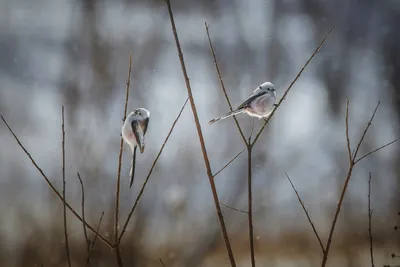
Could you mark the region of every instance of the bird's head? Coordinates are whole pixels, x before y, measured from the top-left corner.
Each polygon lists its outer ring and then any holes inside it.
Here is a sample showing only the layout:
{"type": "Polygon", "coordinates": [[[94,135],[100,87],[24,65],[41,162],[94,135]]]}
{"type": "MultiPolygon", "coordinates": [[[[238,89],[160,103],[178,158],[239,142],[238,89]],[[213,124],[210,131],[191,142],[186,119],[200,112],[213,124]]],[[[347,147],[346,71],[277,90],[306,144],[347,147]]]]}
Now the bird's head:
{"type": "Polygon", "coordinates": [[[268,93],[272,93],[275,94],[275,89],[274,85],[270,82],[266,82],[262,84],[259,87],[260,90],[265,91],[268,93]]]}

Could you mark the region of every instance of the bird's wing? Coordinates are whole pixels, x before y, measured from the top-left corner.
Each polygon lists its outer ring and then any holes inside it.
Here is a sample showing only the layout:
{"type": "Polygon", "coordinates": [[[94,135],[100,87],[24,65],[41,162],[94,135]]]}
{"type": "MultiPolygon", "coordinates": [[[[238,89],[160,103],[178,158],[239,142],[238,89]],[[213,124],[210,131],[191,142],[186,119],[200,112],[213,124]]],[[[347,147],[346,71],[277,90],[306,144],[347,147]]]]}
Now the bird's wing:
{"type": "Polygon", "coordinates": [[[143,130],[145,136],[148,126],[149,122],[149,118],[146,118],[145,121],[145,125],[144,123],[145,126],[143,130]]]}
{"type": "Polygon", "coordinates": [[[266,91],[262,91],[257,89],[237,108],[238,110],[241,109],[245,108],[255,99],[263,95],[267,94],[267,92],[266,91]]]}
{"type": "Polygon", "coordinates": [[[136,141],[136,142],[138,145],[140,141],[139,136],[137,129],[138,125],[138,121],[137,120],[133,120],[131,123],[132,130],[134,134],[136,141]]]}

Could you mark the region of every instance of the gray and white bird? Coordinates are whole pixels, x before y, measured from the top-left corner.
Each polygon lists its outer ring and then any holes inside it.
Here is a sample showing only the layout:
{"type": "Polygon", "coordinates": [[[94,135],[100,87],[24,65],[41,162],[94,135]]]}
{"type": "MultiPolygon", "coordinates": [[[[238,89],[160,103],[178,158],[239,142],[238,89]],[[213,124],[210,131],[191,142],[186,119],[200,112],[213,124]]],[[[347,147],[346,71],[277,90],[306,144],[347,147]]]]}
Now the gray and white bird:
{"type": "Polygon", "coordinates": [[[130,187],[132,187],[135,172],[136,152],[137,147],[139,146],[140,152],[143,153],[145,148],[145,136],[148,126],[150,116],[150,112],[143,108],[138,108],[129,114],[125,120],[123,125],[121,134],[125,142],[131,147],[132,153],[132,157],[130,173],[130,187]]]}
{"type": "Polygon", "coordinates": [[[256,88],[252,93],[237,109],[220,116],[209,121],[210,125],[218,121],[229,117],[235,115],[242,113],[246,113],[250,116],[259,118],[259,119],[268,117],[276,106],[275,102],[276,100],[276,94],[274,85],[270,82],[265,82],[256,88]]]}

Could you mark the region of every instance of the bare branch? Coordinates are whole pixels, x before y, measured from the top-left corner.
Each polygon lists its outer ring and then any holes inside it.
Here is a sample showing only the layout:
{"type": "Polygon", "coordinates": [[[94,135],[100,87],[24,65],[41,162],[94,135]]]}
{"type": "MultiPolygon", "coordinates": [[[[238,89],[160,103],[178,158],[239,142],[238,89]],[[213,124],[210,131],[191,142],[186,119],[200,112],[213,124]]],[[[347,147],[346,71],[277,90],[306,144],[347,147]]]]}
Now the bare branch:
{"type": "Polygon", "coordinates": [[[141,198],[145,188],[148,182],[161,154],[162,153],[165,146],[168,141],[171,134],[185,107],[189,99],[190,98],[187,98],[182,107],[178,115],[172,125],[167,136],[158,153],[155,159],[145,180],[132,208],[127,218],[123,227],[120,235],[117,242],[119,244],[125,232],[131,218],[136,208],[138,203],[141,198]]]}
{"type": "Polygon", "coordinates": [[[165,267],[165,264],[163,262],[161,258],[159,258],[159,263],[160,261],[161,266],[165,267]]]}
{"type": "Polygon", "coordinates": [[[348,154],[348,158],[349,162],[352,162],[354,160],[352,159],[351,146],[349,136],[349,126],[348,122],[349,108],[349,99],[347,99],[346,104],[346,116],[345,120],[346,132],[346,138],[348,154]]]}
{"type": "Polygon", "coordinates": [[[323,253],[325,252],[325,249],[320,238],[315,226],[314,225],[309,215],[304,203],[301,198],[299,194],[287,173],[285,173],[285,174],[293,189],[294,190],[299,202],[302,207],[311,226],[316,237],[317,237],[318,241],[323,253]]]}
{"type": "MultiPolygon", "coordinates": [[[[205,22],[206,33],[207,33],[210,49],[213,57],[215,66],[222,90],[225,96],[225,97],[230,109],[230,111],[233,111],[233,109],[225,88],[223,81],[218,64],[216,58],[215,51],[214,51],[209,32],[209,28],[207,22],[205,22]]],[[[240,134],[244,143],[247,145],[247,142],[245,136],[235,115],[233,117],[240,134]]]]}
{"type": "Polygon", "coordinates": [[[63,220],[64,228],[65,246],[67,257],[68,262],[68,266],[71,267],[71,262],[69,246],[68,237],[67,218],[66,214],[66,210],[65,183],[66,185],[65,178],[65,136],[64,115],[64,107],[63,105],[61,110],[62,120],[62,126],[61,124],[62,132],[62,179],[63,187],[62,191],[63,195],[63,220]]]}
{"type": "MultiPolygon", "coordinates": [[[[61,201],[64,203],[64,199],[62,196],[50,181],[41,168],[40,168],[31,155],[22,144],[19,139],[15,134],[3,116],[0,116],[3,122],[4,122],[8,129],[11,133],[18,144],[31,161],[35,168],[37,169],[48,185],[61,201]]],[[[86,221],[82,219],[80,215],[65,201],[65,204],[68,208],[81,222],[85,223],[88,229],[94,233],[96,233],[95,229],[89,225],[86,221]]],[[[110,248],[113,248],[113,245],[103,236],[99,234],[99,238],[110,248]]]]}
{"type": "MultiPolygon", "coordinates": [[[[81,187],[81,192],[82,196],[81,199],[81,203],[82,217],[84,221],[86,221],[85,216],[85,198],[84,187],[83,182],[80,176],[79,172],[78,171],[77,176],[78,177],[81,187]]],[[[86,243],[87,248],[87,252],[89,252],[90,248],[90,240],[88,236],[86,226],[84,222],[83,225],[83,230],[86,243]]]]}
{"type": "Polygon", "coordinates": [[[355,163],[357,163],[363,159],[380,150],[392,144],[397,142],[399,140],[396,140],[398,139],[394,140],[374,150],[369,152],[363,156],[356,160],[355,159],[355,163]]]}
{"type": "Polygon", "coordinates": [[[227,205],[221,202],[220,203],[221,205],[229,209],[239,212],[243,213],[248,214],[248,212],[243,210],[237,209],[233,207],[227,205]]]}
{"type": "Polygon", "coordinates": [[[201,126],[198,118],[197,111],[192,93],[191,87],[186,68],[178,36],[174,19],[170,0],[166,0],[169,15],[172,29],[181,66],[183,75],[184,77],[188,95],[189,97],[193,115],[200,143],[205,165],[213,197],[216,210],[220,224],[221,229],[225,244],[228,254],[231,266],[234,267],[236,266],[233,253],[229,239],[221,209],[219,202],[218,196],[212,173],[202,132],[201,126]]]}
{"type": "Polygon", "coordinates": [[[96,232],[95,237],[94,235],[93,241],[91,245],[88,253],[86,262],[86,266],[89,266],[90,258],[92,252],[97,239],[100,227],[104,214],[104,212],[102,212],[101,217],[100,217],[96,232]]]}
{"type": "Polygon", "coordinates": [[[371,220],[372,222],[372,216],[373,210],[371,210],[371,196],[370,198],[371,192],[371,177],[372,179],[371,172],[369,173],[368,190],[368,213],[369,231],[369,236],[370,248],[371,266],[374,267],[373,247],[372,234],[372,225],[371,220]]]}
{"type": "Polygon", "coordinates": [[[259,131],[255,138],[251,144],[253,146],[257,141],[263,131],[276,111],[280,106],[281,104],[285,99],[290,90],[295,83],[301,75],[302,73],[322,46],[327,38],[333,30],[335,27],[334,25],[328,32],[318,46],[314,52],[299,72],[295,78],[291,83],[284,93],[282,97],[270,115],[266,120],[264,124],[259,131]]]}
{"type": "MultiPolygon", "coordinates": [[[[248,219],[249,235],[250,245],[251,263],[251,267],[255,267],[255,261],[254,240],[253,225],[252,198],[252,147],[253,146],[249,145],[247,146],[248,156],[248,219]]],[[[249,136],[248,144],[252,144],[251,143],[251,136],[249,136]]]]}
{"type": "Polygon", "coordinates": [[[354,153],[353,160],[353,162],[356,158],[360,147],[363,141],[368,130],[372,123],[372,121],[374,118],[378,108],[380,104],[380,101],[379,101],[369,121],[364,131],[358,144],[354,153]]]}
{"type": "MultiPolygon", "coordinates": [[[[117,244],[118,238],[119,218],[120,184],[121,169],[122,163],[123,146],[124,144],[123,138],[121,136],[120,144],[120,148],[118,160],[118,166],[116,182],[116,190],[115,207],[114,228],[114,243],[117,244]]],[[[129,58],[128,77],[126,83],[126,88],[125,103],[124,108],[123,121],[125,121],[127,113],[127,109],[130,89],[131,72],[132,68],[132,53],[131,55],[130,53],[129,58]]],[[[117,259],[118,262],[121,260],[117,259]]],[[[121,267],[120,262],[119,264],[121,267]]]]}
{"type": "Polygon", "coordinates": [[[218,171],[213,175],[214,180],[216,176],[226,168],[238,157],[246,150],[246,148],[242,150],[233,158],[218,171]]]}

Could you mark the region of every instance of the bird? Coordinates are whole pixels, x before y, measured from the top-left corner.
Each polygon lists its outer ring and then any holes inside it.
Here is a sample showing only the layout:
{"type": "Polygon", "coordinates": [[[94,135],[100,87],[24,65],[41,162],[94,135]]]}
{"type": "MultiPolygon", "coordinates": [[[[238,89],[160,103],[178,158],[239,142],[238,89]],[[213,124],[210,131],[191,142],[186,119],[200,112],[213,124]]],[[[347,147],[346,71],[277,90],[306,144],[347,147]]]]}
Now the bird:
{"type": "Polygon", "coordinates": [[[235,115],[242,113],[247,113],[249,116],[259,118],[259,119],[268,117],[277,105],[275,104],[276,98],[276,94],[274,85],[270,82],[264,82],[255,89],[249,96],[237,109],[220,116],[209,121],[209,125],[221,120],[229,117],[235,115]]]}
{"type": "Polygon", "coordinates": [[[132,158],[130,172],[130,189],[133,184],[135,171],[136,153],[137,147],[139,147],[141,154],[144,152],[145,146],[145,135],[147,131],[148,126],[150,117],[150,112],[143,108],[138,108],[133,111],[128,115],[124,121],[122,128],[121,134],[124,141],[130,146],[132,153],[132,158]]]}

